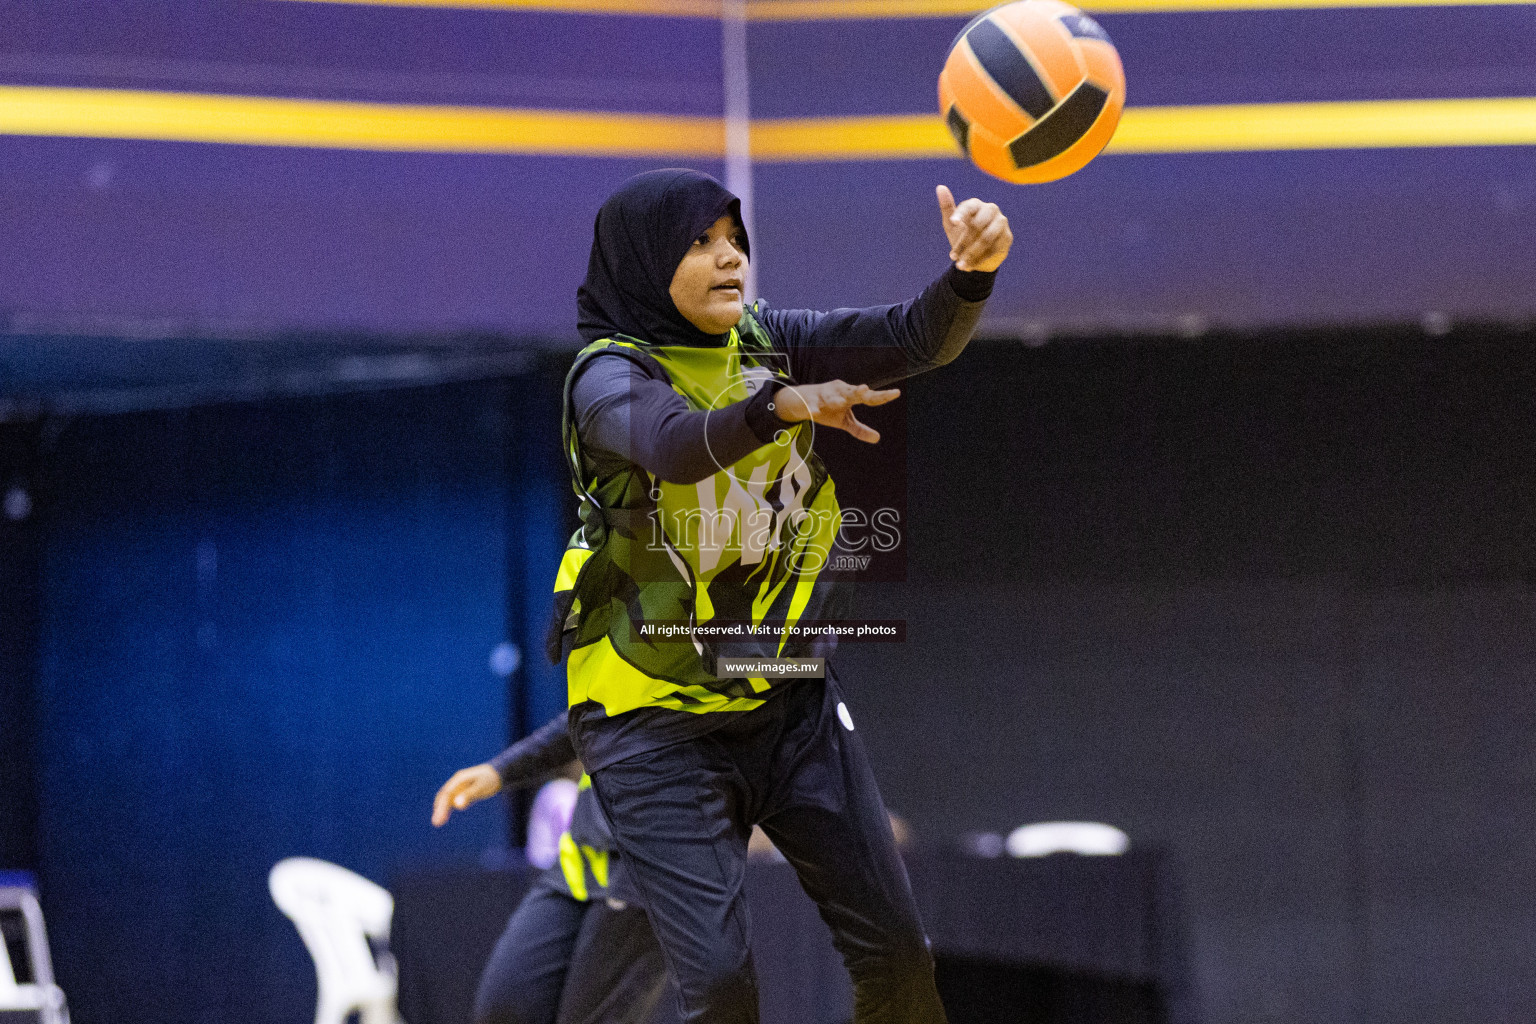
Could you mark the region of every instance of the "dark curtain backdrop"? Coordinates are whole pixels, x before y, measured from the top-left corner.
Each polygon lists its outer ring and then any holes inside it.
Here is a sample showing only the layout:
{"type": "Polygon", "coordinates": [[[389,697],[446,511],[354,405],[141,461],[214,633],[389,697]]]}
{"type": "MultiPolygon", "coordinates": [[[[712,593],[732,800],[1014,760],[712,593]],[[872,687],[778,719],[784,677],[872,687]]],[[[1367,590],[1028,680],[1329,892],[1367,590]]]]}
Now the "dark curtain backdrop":
{"type": "MultiPolygon", "coordinates": [[[[1196,986],[1210,1022],[1488,1022],[1526,1020],[1536,1011],[1536,811],[1532,810],[1533,542],[1536,357],[1529,333],[1332,333],[1028,347],[980,342],[955,365],[910,382],[904,401],[869,416],[888,430],[884,453],[905,476],[905,581],[867,585],[861,612],[909,620],[909,643],[846,648],[840,664],[890,802],[930,841],[1047,818],[1104,819],[1172,852],[1183,866],[1196,986]]],[[[553,451],[545,385],[504,382],[53,423],[34,526],[44,544],[36,683],[42,881],[58,968],[81,1022],[304,1021],[313,1011],[313,971],[293,929],[269,903],[264,874],[279,856],[323,855],[380,880],[410,862],[467,857],[504,842],[504,815],[486,808],[435,834],[424,822],[429,795],[449,770],[484,758],[507,738],[508,686],[487,667],[490,648],[542,616],[570,502],[558,471],[513,472],[508,453],[553,451]]],[[[559,707],[560,678],[524,650],[530,720],[559,707]]],[[[879,474],[846,474],[845,503],[889,500],[879,474]]],[[[857,455],[828,444],[835,471],[857,455]]]]}
{"type": "Polygon", "coordinates": [[[0,424],[0,869],[36,870],[37,862],[38,779],[36,753],[36,648],[41,567],[39,530],[36,515],[40,431],[31,424],[0,424]]]}
{"type": "MultiPolygon", "coordinates": [[[[511,381],[80,420],[62,424],[49,456],[43,608],[38,678],[42,892],[60,978],[80,1024],[305,1021],[314,1015],[314,970],[293,926],[275,909],[266,887],[267,871],[282,856],[311,855],[334,861],[383,883],[403,862],[471,857],[506,844],[506,811],[497,800],[434,831],[428,821],[432,794],[452,770],[487,759],[508,740],[509,686],[490,666],[491,649],[518,631],[509,619],[508,579],[527,578],[545,593],[558,552],[559,518],[548,483],[511,487],[512,470],[540,444],[558,456],[558,427],[520,434],[516,412],[549,382],[538,376],[511,381]]],[[[530,656],[526,681],[547,685],[551,674],[530,656]]]]}
{"type": "Polygon", "coordinates": [[[1464,332],[1437,338],[1405,331],[1059,347],[977,346],[954,365],[908,385],[908,583],[864,587],[860,613],[909,620],[909,643],[847,648],[842,665],[890,802],[930,838],[1059,818],[1109,821],[1181,858],[1187,884],[1196,983],[1210,1022],[1476,1022],[1528,1020],[1536,1010],[1536,823],[1531,746],[1536,733],[1536,544],[1530,521],[1536,502],[1536,356],[1529,333],[1464,332]]]}

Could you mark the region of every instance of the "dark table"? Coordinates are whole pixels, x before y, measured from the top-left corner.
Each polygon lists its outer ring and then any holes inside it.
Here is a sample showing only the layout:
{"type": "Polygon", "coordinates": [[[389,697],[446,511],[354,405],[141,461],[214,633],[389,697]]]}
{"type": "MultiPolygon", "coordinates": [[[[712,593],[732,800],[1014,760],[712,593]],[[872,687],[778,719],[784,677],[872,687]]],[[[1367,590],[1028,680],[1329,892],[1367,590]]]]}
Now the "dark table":
{"type": "MultiPolygon", "coordinates": [[[[1120,857],[1055,856],[1028,860],[976,858],[950,852],[920,851],[906,857],[913,887],[937,959],[940,991],[953,1024],[1091,1021],[1098,1024],[1190,1024],[1194,1019],[1176,890],[1168,862],[1154,850],[1134,850],[1120,857]]],[[[400,965],[400,1010],[408,1024],[469,1024],[477,974],[534,873],[524,865],[491,870],[476,866],[405,871],[392,881],[396,905],[390,945],[400,965]]],[[[759,977],[763,1024],[843,1024],[852,1018],[851,986],[826,929],[786,863],[754,862],[748,867],[747,890],[754,930],[753,951],[759,977]]]]}

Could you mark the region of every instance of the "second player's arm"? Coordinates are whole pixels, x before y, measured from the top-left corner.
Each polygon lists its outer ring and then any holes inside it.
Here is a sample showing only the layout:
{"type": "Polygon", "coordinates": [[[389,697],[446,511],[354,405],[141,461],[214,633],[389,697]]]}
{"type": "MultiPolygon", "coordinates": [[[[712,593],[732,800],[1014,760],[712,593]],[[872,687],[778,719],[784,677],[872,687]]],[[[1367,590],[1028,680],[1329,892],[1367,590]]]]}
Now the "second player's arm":
{"type": "Polygon", "coordinates": [[[440,788],[434,800],[432,823],[436,826],[444,825],[454,810],[462,810],[503,790],[521,788],[538,783],[577,757],[566,728],[566,716],[562,713],[528,736],[510,746],[491,761],[459,770],[440,788]]]}

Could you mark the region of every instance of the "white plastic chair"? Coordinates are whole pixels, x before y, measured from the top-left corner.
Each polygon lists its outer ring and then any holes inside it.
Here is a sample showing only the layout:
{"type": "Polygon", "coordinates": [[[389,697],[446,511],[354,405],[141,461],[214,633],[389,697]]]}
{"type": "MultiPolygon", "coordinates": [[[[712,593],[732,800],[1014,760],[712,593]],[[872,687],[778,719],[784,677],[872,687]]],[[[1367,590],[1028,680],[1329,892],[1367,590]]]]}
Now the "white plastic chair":
{"type": "Polygon", "coordinates": [[[363,1024],[400,1024],[396,1003],[397,982],[395,961],[386,951],[376,960],[368,938],[384,942],[388,939],[394,900],[384,888],[338,865],[314,858],[297,857],[280,860],[269,873],[269,887],[276,906],[294,923],[315,964],[318,984],[317,1024],[342,1024],[351,1012],[357,1011],[363,1024]]]}
{"type": "Polygon", "coordinates": [[[1094,856],[1120,855],[1126,852],[1130,845],[1128,834],[1117,828],[1103,823],[1062,821],[1029,824],[1016,829],[1007,836],[1006,849],[1013,857],[1042,857],[1057,853],[1070,853],[1094,856]]]}
{"type": "Polygon", "coordinates": [[[5,943],[0,938],[0,1011],[23,1010],[35,1011],[41,1024],[69,1024],[69,1016],[63,991],[55,984],[41,909],[34,894],[27,887],[0,887],[0,910],[20,910],[25,922],[28,958],[30,962],[32,982],[18,983],[5,943]]]}

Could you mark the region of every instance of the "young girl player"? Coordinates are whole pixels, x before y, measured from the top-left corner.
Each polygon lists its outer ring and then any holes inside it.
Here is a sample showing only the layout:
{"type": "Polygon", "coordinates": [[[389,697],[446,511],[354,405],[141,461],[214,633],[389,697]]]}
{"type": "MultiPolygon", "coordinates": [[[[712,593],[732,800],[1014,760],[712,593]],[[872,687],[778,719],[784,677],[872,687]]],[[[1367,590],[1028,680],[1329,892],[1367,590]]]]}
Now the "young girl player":
{"type": "Polygon", "coordinates": [[[706,174],[666,169],[631,178],[598,211],[587,276],[578,293],[579,331],[588,344],[577,356],[564,387],[564,437],[582,522],[560,566],[551,654],[567,658],[570,735],[679,990],[683,1020],[711,1024],[756,1023],[759,1013],[742,885],[751,828],[758,823],[792,865],[826,921],[855,983],[856,1022],[943,1022],[925,937],[864,748],[831,670],[822,678],[791,678],[785,659],[825,659],[836,641],[823,632],[797,638],[793,626],[846,616],[846,591],[825,568],[838,549],[840,516],[835,486],[812,446],[814,423],[874,443],[879,437],[854,412],[899,397],[884,385],[953,360],[968,342],[1013,236],[997,206],[937,190],[951,266],[917,297],[900,305],[822,312],[742,308],[749,245],[736,198],[706,174]]]}

